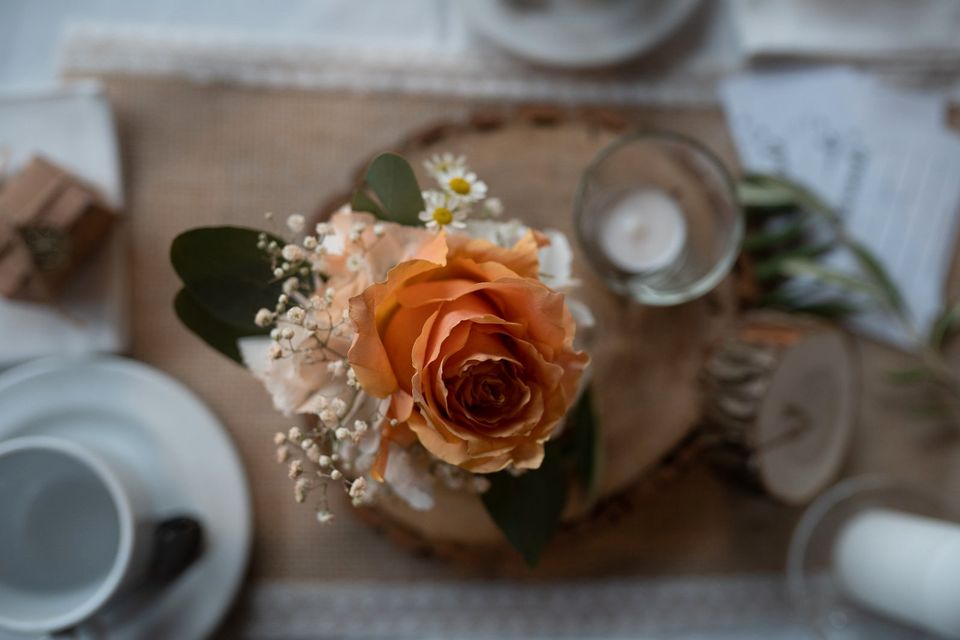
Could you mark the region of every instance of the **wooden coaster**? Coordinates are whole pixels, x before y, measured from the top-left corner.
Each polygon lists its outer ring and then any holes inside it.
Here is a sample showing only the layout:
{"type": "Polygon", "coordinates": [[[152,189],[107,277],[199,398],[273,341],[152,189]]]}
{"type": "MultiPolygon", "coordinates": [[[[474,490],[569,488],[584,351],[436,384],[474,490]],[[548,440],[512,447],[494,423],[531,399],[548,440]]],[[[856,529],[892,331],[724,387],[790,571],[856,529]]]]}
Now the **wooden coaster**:
{"type": "MultiPolygon", "coordinates": [[[[618,114],[594,109],[570,112],[548,107],[527,107],[511,113],[482,112],[461,123],[440,123],[415,132],[394,148],[412,163],[424,188],[430,183],[421,162],[435,153],[448,152],[467,155],[469,164],[489,186],[490,194],[503,200],[506,218],[518,218],[533,227],[558,229],[567,235],[574,249],[574,274],[583,285],[571,295],[589,305],[598,321],[590,347],[593,391],[602,433],[603,459],[599,495],[604,502],[638,484],[663,480],[663,467],[683,458],[681,444],[689,443],[701,416],[702,401],[698,377],[711,346],[734,319],[736,298],[731,280],[698,301],[671,308],[642,307],[612,293],[591,269],[575,240],[572,217],[574,193],[581,174],[592,158],[627,128],[627,121],[618,114]]],[[[420,513],[397,501],[384,501],[361,516],[414,550],[446,557],[499,558],[503,548],[502,537],[475,496],[439,489],[434,510],[420,513]]],[[[602,520],[603,508],[589,510],[575,499],[564,516],[569,525],[557,544],[576,539],[585,530],[584,520],[602,520]]],[[[326,216],[349,198],[348,191],[321,208],[326,216]]],[[[357,168],[358,183],[366,167],[357,168]]]]}

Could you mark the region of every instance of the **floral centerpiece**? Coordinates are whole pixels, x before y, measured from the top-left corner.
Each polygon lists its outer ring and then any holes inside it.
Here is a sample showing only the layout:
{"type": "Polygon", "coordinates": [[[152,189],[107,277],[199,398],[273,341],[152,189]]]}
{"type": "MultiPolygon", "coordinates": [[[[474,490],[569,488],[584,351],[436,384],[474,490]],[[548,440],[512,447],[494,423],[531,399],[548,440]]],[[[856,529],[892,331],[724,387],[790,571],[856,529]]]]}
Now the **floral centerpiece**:
{"type": "Polygon", "coordinates": [[[589,489],[595,474],[596,441],[588,394],[582,394],[589,357],[573,345],[578,324],[589,322],[589,312],[564,295],[576,284],[571,275],[572,252],[560,232],[528,228],[517,220],[502,220],[502,206],[462,158],[446,154],[424,163],[437,188],[422,192],[410,165],[398,155],[384,154],[374,159],[350,204],[309,229],[303,215],[287,216],[284,233],[232,227],[202,228],[185,232],[174,241],[170,257],[184,284],[175,304],[180,320],[213,347],[245,366],[264,384],[281,414],[311,418],[274,434],[277,460],[287,466],[297,502],[314,502],[319,522],[334,519],[327,496],[329,486],[342,487],[357,507],[383,499],[399,499],[420,510],[434,508],[433,488],[438,484],[477,495],[511,544],[533,565],[560,520],[572,479],[589,489]]]}

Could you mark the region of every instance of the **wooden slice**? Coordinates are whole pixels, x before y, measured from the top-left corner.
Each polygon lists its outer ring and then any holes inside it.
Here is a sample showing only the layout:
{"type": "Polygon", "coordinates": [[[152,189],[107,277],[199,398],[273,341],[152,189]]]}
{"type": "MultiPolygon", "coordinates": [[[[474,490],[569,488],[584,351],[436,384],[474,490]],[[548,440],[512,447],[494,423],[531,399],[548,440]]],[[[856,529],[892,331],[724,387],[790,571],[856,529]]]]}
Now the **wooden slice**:
{"type": "Polygon", "coordinates": [[[771,312],[755,312],[745,316],[720,343],[704,370],[706,434],[714,438],[717,446],[709,450],[714,461],[755,483],[771,496],[785,503],[794,505],[806,503],[836,478],[849,450],[855,419],[856,373],[851,342],[843,332],[834,326],[804,318],[771,312]]]}
{"type": "MultiPolygon", "coordinates": [[[[619,493],[652,473],[690,435],[700,421],[702,404],[699,374],[711,345],[732,322],[736,297],[729,281],[701,300],[673,308],[642,307],[612,293],[592,271],[576,241],[572,217],[574,193],[581,173],[598,151],[622,133],[626,122],[616,114],[593,110],[570,113],[550,108],[526,107],[508,117],[494,112],[478,114],[465,123],[441,123],[414,133],[396,149],[411,161],[423,186],[431,184],[421,162],[435,153],[448,152],[466,155],[471,166],[488,185],[491,195],[502,199],[506,217],[515,217],[536,228],[554,228],[566,233],[574,249],[574,274],[583,284],[573,295],[590,307],[598,322],[589,347],[596,407],[602,430],[603,461],[599,495],[603,499],[619,493]]],[[[397,501],[381,502],[374,517],[380,524],[404,533],[399,537],[424,540],[434,546],[501,545],[502,537],[474,495],[438,489],[436,506],[431,512],[418,512],[397,501]]],[[[566,514],[568,521],[582,518],[588,510],[583,501],[573,501],[566,514]]],[[[328,213],[346,201],[346,192],[323,208],[328,213]]]]}

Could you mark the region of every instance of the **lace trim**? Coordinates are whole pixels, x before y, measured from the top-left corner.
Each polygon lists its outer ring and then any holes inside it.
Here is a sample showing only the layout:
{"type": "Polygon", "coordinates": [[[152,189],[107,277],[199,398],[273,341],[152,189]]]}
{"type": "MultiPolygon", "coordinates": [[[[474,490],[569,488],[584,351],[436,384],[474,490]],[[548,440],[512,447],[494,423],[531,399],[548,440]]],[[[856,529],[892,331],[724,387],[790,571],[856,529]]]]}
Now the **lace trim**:
{"type": "Polygon", "coordinates": [[[356,48],[326,47],[315,43],[242,33],[195,29],[78,23],[67,28],[59,50],[61,71],[88,73],[125,73],[143,75],[176,75],[199,81],[226,81],[244,85],[409,93],[514,101],[548,101],[569,103],[635,104],[640,103],[703,105],[715,104],[715,85],[724,72],[732,71],[732,62],[718,61],[694,70],[688,68],[668,76],[647,70],[598,72],[586,74],[556,72],[520,64],[493,50],[458,52],[443,55],[431,50],[360,47],[356,48]]]}
{"type": "Polygon", "coordinates": [[[238,623],[239,633],[246,638],[367,638],[374,637],[409,638],[441,637],[446,638],[586,637],[595,638],[630,637],[691,637],[702,633],[714,638],[810,638],[809,634],[795,620],[779,576],[736,576],[646,580],[624,579],[569,583],[425,582],[394,584],[275,582],[252,587],[239,609],[244,612],[238,623]]]}

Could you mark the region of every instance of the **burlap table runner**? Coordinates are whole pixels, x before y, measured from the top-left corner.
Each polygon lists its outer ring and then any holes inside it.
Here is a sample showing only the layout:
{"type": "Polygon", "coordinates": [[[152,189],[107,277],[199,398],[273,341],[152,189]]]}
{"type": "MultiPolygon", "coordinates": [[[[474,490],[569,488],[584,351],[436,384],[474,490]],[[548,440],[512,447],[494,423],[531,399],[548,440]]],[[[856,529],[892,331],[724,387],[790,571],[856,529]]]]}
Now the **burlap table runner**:
{"type": "MultiPolygon", "coordinates": [[[[340,515],[334,526],[320,527],[309,510],[295,504],[287,474],[272,460],[272,433],[289,424],[273,410],[267,394],[246,372],[209,349],[179,324],[170,305],[179,285],[167,259],[173,237],[188,227],[212,224],[261,225],[263,211],[310,213],[320,202],[343,189],[359,162],[411,131],[441,118],[465,118],[473,106],[457,100],[428,97],[251,89],[174,80],[103,76],[118,121],[130,214],[133,323],[132,356],[167,371],[193,388],[218,413],[238,444],[250,478],[255,508],[255,533],[250,584],[279,580],[310,580],[332,585],[362,581],[401,582],[462,577],[466,570],[413,556],[391,545],[351,517],[346,506],[335,505],[340,515]]],[[[621,536],[637,536],[637,559],[633,566],[607,567],[622,573],[656,574],[779,571],[796,513],[717,479],[703,467],[693,465],[662,492],[644,498],[624,512],[621,536]]],[[[898,366],[903,357],[867,343],[860,350],[864,374],[860,431],[847,473],[890,469],[934,485],[953,481],[953,440],[936,428],[892,409],[906,396],[884,382],[885,371],[898,366]]],[[[651,125],[684,131],[703,138],[729,160],[732,152],[719,112],[708,110],[656,111],[627,114],[651,125]]],[[[547,558],[546,568],[533,576],[567,576],[563,560],[547,558]]],[[[585,544],[581,553],[595,552],[604,543],[602,538],[585,544]]],[[[561,185],[572,197],[575,185],[561,185]]]]}

